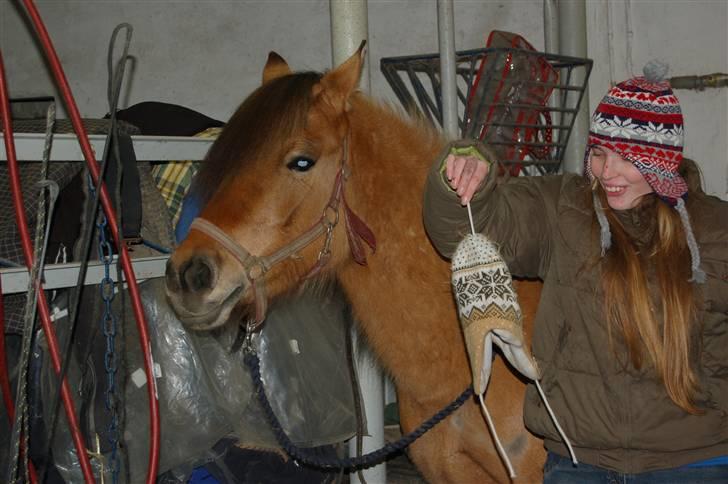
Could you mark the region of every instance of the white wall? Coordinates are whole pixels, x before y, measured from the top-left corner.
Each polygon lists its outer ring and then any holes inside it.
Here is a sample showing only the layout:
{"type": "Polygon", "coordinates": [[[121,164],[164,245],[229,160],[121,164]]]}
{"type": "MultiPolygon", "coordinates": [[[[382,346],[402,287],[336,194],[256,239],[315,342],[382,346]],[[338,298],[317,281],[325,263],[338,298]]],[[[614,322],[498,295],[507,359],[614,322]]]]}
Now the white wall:
{"type": "MultiPolygon", "coordinates": [[[[157,100],[182,104],[221,119],[227,119],[244,97],[258,85],[263,66],[270,50],[278,52],[297,70],[323,70],[331,67],[329,0],[288,0],[244,1],[200,0],[99,1],[37,0],[37,4],[61,58],[83,114],[97,116],[106,113],[106,53],[112,29],[120,22],[130,22],[135,30],[130,52],[136,58],[131,91],[123,101],[126,105],[146,100],[157,100]]],[[[432,0],[369,0],[370,53],[372,70],[372,94],[394,98],[379,70],[379,58],[387,56],[437,52],[436,2],[432,0]]],[[[523,31],[535,44],[542,45],[541,0],[521,0],[513,2],[456,1],[456,44],[459,49],[483,46],[486,33],[495,28],[523,31]]],[[[0,36],[12,95],[46,94],[52,89],[26,26],[20,19],[14,1],[0,0],[0,36]]]]}
{"type": "MultiPolygon", "coordinates": [[[[37,4],[58,51],[83,115],[92,117],[106,114],[106,52],[111,31],[119,22],[129,22],[135,27],[131,50],[135,60],[131,83],[121,103],[127,106],[147,99],[181,104],[218,118],[226,120],[247,94],[257,86],[268,51],[276,50],[297,70],[331,68],[329,0],[270,0],[266,1],[180,0],[117,1],[37,0],[37,4]]],[[[643,64],[655,56],[671,63],[671,75],[703,74],[728,71],[728,0],[587,0],[588,51],[595,63],[590,83],[590,104],[593,108],[611,83],[639,73],[643,64]]],[[[372,95],[395,99],[379,71],[380,57],[437,52],[436,0],[369,0],[369,17],[372,95]]],[[[686,153],[700,162],[705,174],[707,190],[725,198],[728,192],[728,88],[700,92],[678,91],[687,121],[686,153]]],[[[456,45],[458,49],[482,47],[487,33],[494,29],[515,31],[525,36],[537,49],[543,49],[542,0],[455,0],[456,45]]],[[[40,95],[54,92],[25,21],[18,12],[18,1],[0,0],[0,40],[12,96],[40,95]]]]}

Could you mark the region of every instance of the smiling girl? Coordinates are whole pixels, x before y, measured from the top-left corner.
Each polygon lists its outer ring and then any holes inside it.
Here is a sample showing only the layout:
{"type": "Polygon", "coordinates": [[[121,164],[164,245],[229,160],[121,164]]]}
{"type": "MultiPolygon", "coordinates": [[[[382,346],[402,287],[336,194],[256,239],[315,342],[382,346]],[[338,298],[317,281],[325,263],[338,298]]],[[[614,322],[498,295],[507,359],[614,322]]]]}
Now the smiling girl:
{"type": "Polygon", "coordinates": [[[464,205],[470,202],[477,229],[495,241],[514,276],[543,279],[544,285],[531,346],[541,372],[543,387],[570,440],[580,464],[573,467],[566,449],[531,384],[524,409],[526,427],[543,439],[549,454],[544,469],[544,483],[628,482],[633,483],[728,483],[728,204],[701,191],[698,170],[692,161],[683,160],[683,118],[679,104],[668,83],[654,75],[630,79],[611,88],[593,114],[585,157],[585,176],[569,174],[555,176],[503,178],[485,161],[473,156],[449,156],[433,165],[425,191],[424,221],[433,244],[447,258],[470,228],[464,205]]]}
{"type": "Polygon", "coordinates": [[[642,201],[643,196],[653,192],[653,190],[636,167],[616,152],[606,147],[595,146],[591,149],[589,161],[592,173],[604,191],[609,205],[613,210],[624,210],[634,208],[642,201]]]}

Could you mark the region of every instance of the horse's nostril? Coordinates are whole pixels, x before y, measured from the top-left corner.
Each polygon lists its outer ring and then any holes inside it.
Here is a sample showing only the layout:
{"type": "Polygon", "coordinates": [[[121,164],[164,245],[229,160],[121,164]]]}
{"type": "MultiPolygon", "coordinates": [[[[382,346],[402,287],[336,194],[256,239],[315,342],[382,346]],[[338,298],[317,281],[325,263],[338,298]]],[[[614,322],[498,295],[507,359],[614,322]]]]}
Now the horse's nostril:
{"type": "Polygon", "coordinates": [[[194,292],[212,288],[214,273],[213,268],[209,261],[202,257],[193,257],[189,262],[185,264],[181,270],[180,281],[183,289],[189,291],[194,292]]]}

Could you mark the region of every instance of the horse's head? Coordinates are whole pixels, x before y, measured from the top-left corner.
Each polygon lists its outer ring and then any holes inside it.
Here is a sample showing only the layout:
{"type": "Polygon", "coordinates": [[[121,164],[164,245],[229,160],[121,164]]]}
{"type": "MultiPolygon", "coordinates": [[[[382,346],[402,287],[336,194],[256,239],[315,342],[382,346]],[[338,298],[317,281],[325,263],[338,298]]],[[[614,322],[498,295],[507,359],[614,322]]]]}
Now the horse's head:
{"type": "Polygon", "coordinates": [[[349,125],[347,117],[349,98],[357,86],[363,60],[363,45],[358,52],[339,67],[323,75],[316,73],[292,73],[283,58],[271,52],[263,73],[263,84],[242,103],[210,150],[193,185],[193,195],[203,207],[189,234],[173,254],[167,266],[166,283],[169,300],[183,323],[194,329],[212,329],[225,323],[233,313],[237,317],[252,316],[254,307],[260,312],[260,299],[275,296],[295,286],[318,262],[322,255],[327,260],[330,246],[330,267],[347,257],[343,224],[337,224],[339,211],[344,209],[336,192],[342,189],[336,182],[348,157],[347,141],[349,125]],[[333,234],[327,240],[327,226],[333,234]],[[296,239],[302,243],[291,246],[296,239]]]}

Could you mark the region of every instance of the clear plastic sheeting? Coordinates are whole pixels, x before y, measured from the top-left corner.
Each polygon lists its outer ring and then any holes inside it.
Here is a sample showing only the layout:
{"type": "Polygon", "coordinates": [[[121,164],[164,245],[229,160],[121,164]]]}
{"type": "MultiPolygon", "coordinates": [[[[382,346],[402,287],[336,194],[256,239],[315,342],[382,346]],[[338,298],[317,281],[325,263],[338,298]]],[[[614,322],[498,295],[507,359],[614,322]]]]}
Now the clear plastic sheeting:
{"type": "MultiPolygon", "coordinates": [[[[160,473],[180,466],[188,468],[216,458],[209,451],[217,440],[230,435],[246,447],[278,448],[276,441],[252,391],[252,382],[243,361],[243,351],[231,352],[238,330],[235,326],[208,333],[186,331],[166,302],[163,280],[151,280],[141,286],[142,298],[149,321],[155,362],[160,367],[157,375],[162,431],[160,473]]],[[[261,363],[261,372],[266,392],[284,429],[297,445],[316,446],[344,441],[354,436],[356,425],[352,392],[346,361],[345,344],[348,310],[340,295],[316,296],[303,292],[271,307],[262,332],[254,340],[261,363]]],[[[136,350],[135,358],[128,361],[130,377],[127,386],[127,419],[124,438],[128,446],[132,483],[142,477],[147,458],[147,399],[144,379],[140,380],[141,356],[136,350]]],[[[139,345],[129,342],[128,350],[136,349],[139,345]]]]}
{"type": "MultiPolygon", "coordinates": [[[[53,410],[52,404],[54,393],[58,391],[58,377],[52,365],[45,335],[42,330],[37,330],[31,358],[30,377],[31,392],[29,396],[31,429],[31,438],[43,435],[44,439],[39,442],[30,441],[37,446],[36,451],[46,444],[53,410]]],[[[51,447],[52,451],[53,463],[60,476],[68,483],[85,482],[72,439],[67,418],[62,405],[59,403],[56,423],[51,447]]],[[[101,446],[106,444],[104,433],[106,429],[93,427],[93,422],[79,419],[82,433],[85,438],[93,472],[97,479],[110,481],[112,477],[107,456],[100,452],[101,446]]],[[[93,406],[94,402],[82,397],[83,402],[79,402],[79,396],[88,395],[89,391],[82,383],[82,369],[79,365],[75,350],[68,361],[66,377],[72,394],[76,402],[76,411],[83,411],[93,406]]],[[[65,348],[68,335],[67,294],[62,294],[51,306],[60,348],[65,348]]],[[[106,378],[101,375],[94,375],[93,379],[106,378]]],[[[97,391],[103,393],[103,389],[97,387],[97,391]]],[[[124,467],[122,456],[120,467],[124,467]]]]}
{"type": "MultiPolygon", "coordinates": [[[[220,458],[226,449],[213,450],[214,444],[224,438],[236,440],[240,446],[252,448],[279,448],[252,390],[252,381],[244,364],[242,350],[231,352],[238,331],[237,326],[206,333],[187,331],[167,304],[163,279],[154,279],[139,285],[150,328],[161,420],[160,474],[171,471],[182,483],[195,467],[220,458]]],[[[355,435],[356,423],[352,390],[346,358],[349,312],[341,294],[330,291],[324,296],[304,290],[299,294],[272,305],[262,331],[253,340],[261,362],[261,372],[267,395],[283,427],[294,443],[303,446],[319,446],[345,441],[355,435]]],[[[124,449],[120,453],[120,482],[143,482],[148,462],[148,396],[141,352],[131,311],[123,311],[126,353],[116,384],[125,391],[121,425],[124,449]]],[[[61,410],[53,444],[55,466],[67,482],[79,482],[83,479],[65,417],[61,410]]],[[[110,482],[109,453],[97,452],[104,439],[105,429],[90,429],[101,440],[89,443],[94,474],[110,482]]],[[[49,402],[49,393],[54,376],[40,335],[33,360],[41,365],[42,403],[49,402]]],[[[71,388],[78,388],[81,370],[73,357],[67,374],[71,388]]],[[[97,392],[105,392],[105,377],[99,374],[97,392]]],[[[49,409],[44,408],[44,419],[49,420],[49,409]]],[[[56,325],[66,324],[67,319],[61,318],[56,325]]]]}
{"type": "MultiPolygon", "coordinates": [[[[205,459],[206,451],[232,430],[231,424],[219,407],[190,336],[175,317],[165,302],[164,281],[159,278],[139,286],[148,323],[159,399],[161,436],[159,473],[187,464],[205,459]]],[[[126,422],[123,437],[129,457],[130,467],[130,482],[142,482],[145,475],[149,449],[148,434],[149,413],[147,383],[141,350],[135,333],[127,320],[127,328],[131,334],[127,340],[126,422]]]]}

